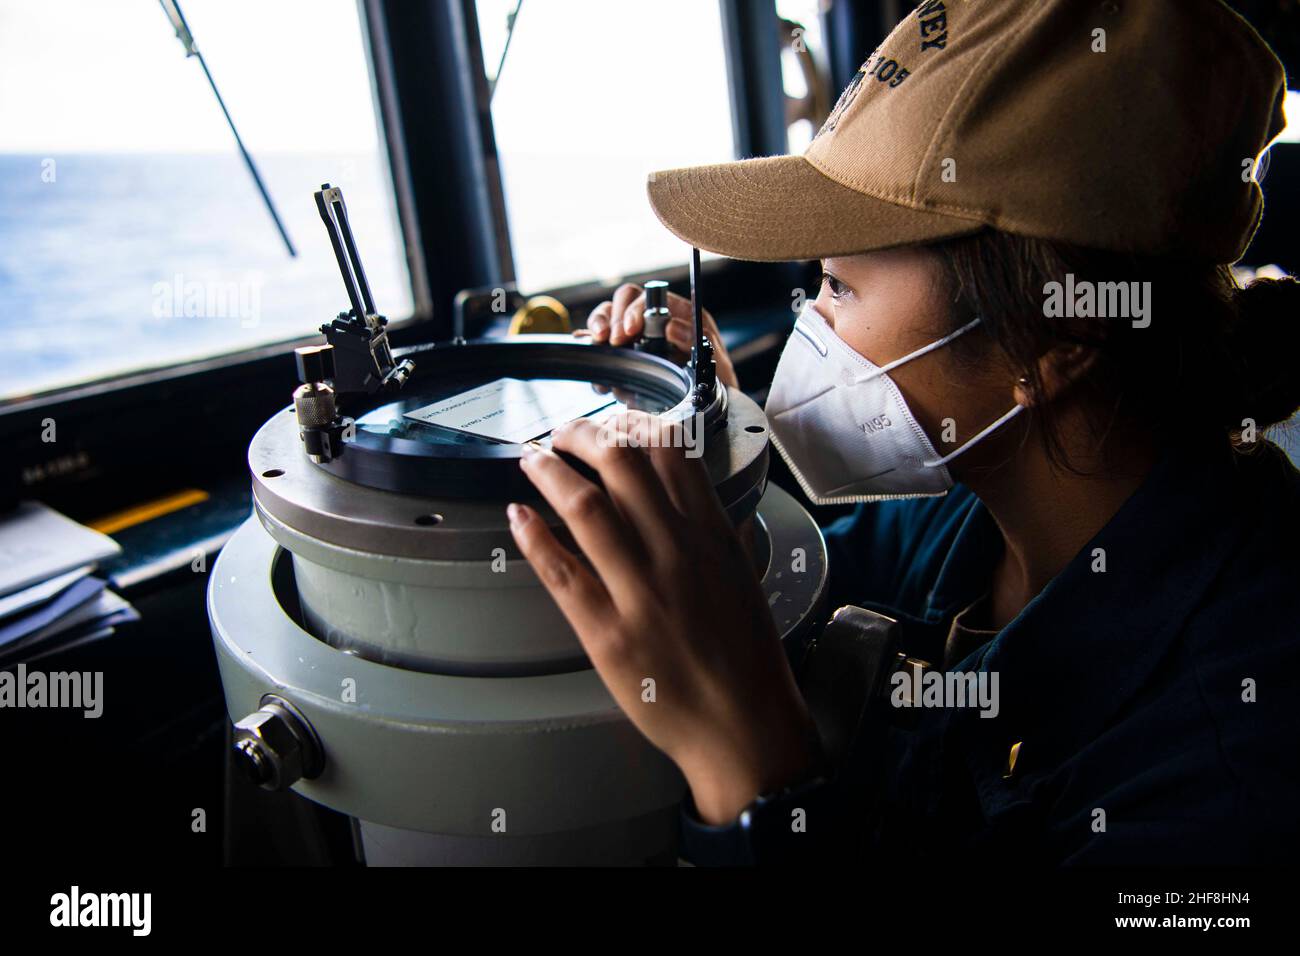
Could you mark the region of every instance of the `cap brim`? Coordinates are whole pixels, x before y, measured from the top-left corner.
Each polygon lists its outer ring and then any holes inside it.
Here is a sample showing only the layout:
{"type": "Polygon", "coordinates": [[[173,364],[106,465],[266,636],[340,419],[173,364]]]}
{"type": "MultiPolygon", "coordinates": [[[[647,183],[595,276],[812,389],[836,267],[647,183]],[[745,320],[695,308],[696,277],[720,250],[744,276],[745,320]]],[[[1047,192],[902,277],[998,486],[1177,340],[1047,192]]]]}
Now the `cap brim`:
{"type": "Polygon", "coordinates": [[[763,261],[821,259],[937,240],[973,233],[984,227],[984,223],[915,209],[864,195],[827,177],[802,156],[778,156],[654,172],[646,185],[650,202],[660,221],[679,238],[696,247],[736,259],[763,261]]]}

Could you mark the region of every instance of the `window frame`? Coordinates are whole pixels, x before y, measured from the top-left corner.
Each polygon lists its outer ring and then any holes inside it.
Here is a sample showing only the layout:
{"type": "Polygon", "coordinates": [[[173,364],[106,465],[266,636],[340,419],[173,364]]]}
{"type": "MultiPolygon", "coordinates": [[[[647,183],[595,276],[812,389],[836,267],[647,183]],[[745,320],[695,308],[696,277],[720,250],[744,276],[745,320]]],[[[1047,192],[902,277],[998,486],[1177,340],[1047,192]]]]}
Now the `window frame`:
{"type": "MultiPolygon", "coordinates": [[[[392,183],[399,227],[406,249],[412,299],[412,313],[392,321],[391,328],[402,329],[426,320],[431,313],[427,276],[420,247],[409,240],[418,223],[409,188],[410,174],[402,144],[401,130],[394,125],[395,80],[386,49],[375,41],[382,38],[381,26],[371,20],[369,8],[377,5],[362,1],[358,5],[364,52],[369,70],[376,113],[383,141],[383,150],[388,166],[388,181],[392,183]]],[[[78,402],[115,392],[160,383],[166,380],[201,376],[228,367],[242,365],[256,371],[266,359],[317,339],[319,332],[313,331],[297,337],[165,366],[126,372],[55,389],[0,405],[0,423],[8,416],[24,409],[44,409],[78,402]]],[[[340,282],[340,307],[346,307],[346,299],[340,282]]],[[[322,325],[333,316],[321,316],[322,325]]],[[[1,423],[0,432],[8,434],[1,423]]]]}
{"type": "MultiPolygon", "coordinates": [[[[735,159],[786,154],[787,147],[776,0],[717,0],[720,10],[735,159]]],[[[529,295],[554,295],[580,315],[592,307],[613,290],[595,280],[555,287],[516,289],[509,237],[510,233],[479,33],[476,0],[450,0],[461,7],[470,48],[468,58],[476,83],[467,91],[480,122],[481,160],[492,218],[502,246],[492,279],[460,288],[470,290],[498,286],[529,295]]],[[[738,285],[742,276],[751,284],[756,276],[752,266],[725,259],[705,264],[711,287],[730,289],[738,285]]],[[[689,277],[686,264],[625,276],[623,281],[639,281],[651,276],[677,283],[689,277]]],[[[793,275],[802,274],[798,267],[784,269],[783,264],[769,264],[770,271],[793,275]]],[[[683,245],[683,264],[689,257],[689,250],[683,245]]]]}
{"type": "MultiPolygon", "coordinates": [[[[156,487],[159,492],[185,484],[198,484],[215,464],[244,460],[237,453],[266,418],[289,402],[296,379],[292,357],[293,348],[320,341],[318,330],[292,339],[160,368],[127,373],[10,401],[0,407],[0,438],[12,452],[0,472],[0,509],[21,498],[38,497],[80,518],[94,513],[95,503],[86,501],[85,489],[92,484],[104,510],[116,502],[127,502],[156,487]],[[166,470],[173,478],[151,478],[159,433],[181,436],[169,445],[177,453],[166,470]],[[48,422],[55,423],[57,440],[50,445],[40,440],[48,422]],[[198,445],[211,454],[200,454],[185,437],[197,429],[203,433],[198,445]]],[[[433,304],[427,250],[402,120],[402,88],[419,89],[418,62],[413,67],[396,59],[388,39],[398,0],[358,0],[359,21],[411,282],[412,314],[392,321],[391,341],[398,347],[430,340],[438,310],[433,304]]],[[[346,308],[346,297],[340,280],[340,309],[346,308]]],[[[449,304],[441,316],[450,327],[449,304]]],[[[432,9],[444,6],[435,0],[424,5],[432,9]]],[[[321,325],[334,317],[322,314],[321,325]]]]}

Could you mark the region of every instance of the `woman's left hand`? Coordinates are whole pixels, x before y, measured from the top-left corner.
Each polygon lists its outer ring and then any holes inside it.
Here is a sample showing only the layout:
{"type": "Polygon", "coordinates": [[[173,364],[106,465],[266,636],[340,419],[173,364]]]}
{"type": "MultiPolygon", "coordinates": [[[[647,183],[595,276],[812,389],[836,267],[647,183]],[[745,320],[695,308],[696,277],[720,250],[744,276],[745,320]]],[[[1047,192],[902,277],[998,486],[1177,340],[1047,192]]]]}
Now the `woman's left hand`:
{"type": "Polygon", "coordinates": [[[656,417],[628,411],[601,424],[582,418],[553,432],[553,448],[575,456],[598,473],[604,488],[586,479],[552,450],[534,450],[521,460],[521,468],[566,525],[587,559],[585,563],[560,543],[533,509],[513,503],[508,510],[514,538],[576,633],[610,693],[634,724],[683,770],[701,817],[708,823],[729,822],[757,795],[790,783],[816,759],[812,721],[789,668],[757,576],[718,499],[701,459],[686,457],[679,425],[675,439],[656,417]]]}

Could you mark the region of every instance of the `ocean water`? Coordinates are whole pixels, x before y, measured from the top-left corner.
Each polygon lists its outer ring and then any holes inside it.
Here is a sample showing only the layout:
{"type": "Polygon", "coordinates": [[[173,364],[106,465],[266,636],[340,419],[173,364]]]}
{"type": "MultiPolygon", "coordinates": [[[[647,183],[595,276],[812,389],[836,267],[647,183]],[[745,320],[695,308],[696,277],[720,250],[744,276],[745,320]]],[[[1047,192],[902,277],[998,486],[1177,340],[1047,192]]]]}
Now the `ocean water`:
{"type": "Polygon", "coordinates": [[[354,232],[378,309],[392,320],[409,316],[412,307],[408,273],[380,154],[330,155],[273,154],[257,157],[259,169],[299,254],[291,259],[241,159],[235,154],[0,155],[0,328],[5,346],[0,352],[0,401],[72,384],[281,341],[311,332],[349,305],[312,193],[325,181],[343,187],[354,232]]]}

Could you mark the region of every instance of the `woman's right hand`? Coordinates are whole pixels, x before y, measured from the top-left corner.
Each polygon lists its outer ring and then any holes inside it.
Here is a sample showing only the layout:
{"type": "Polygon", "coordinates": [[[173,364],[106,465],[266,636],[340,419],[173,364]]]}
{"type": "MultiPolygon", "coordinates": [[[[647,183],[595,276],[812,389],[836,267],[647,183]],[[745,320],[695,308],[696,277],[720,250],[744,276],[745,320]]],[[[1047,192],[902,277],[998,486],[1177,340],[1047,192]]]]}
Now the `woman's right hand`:
{"type": "MultiPolygon", "coordinates": [[[[601,302],[589,315],[586,330],[575,331],[574,335],[589,335],[595,343],[617,346],[631,346],[640,335],[644,326],[645,295],[641,286],[626,282],[617,289],[612,300],[601,302]]],[[[693,343],[693,317],[690,300],[669,292],[667,299],[671,318],[665,331],[668,342],[684,356],[688,356],[693,343]]],[[[730,387],[739,388],[733,365],[725,349],[717,325],[707,310],[702,310],[702,321],[705,332],[713,346],[718,379],[730,387]]]]}

